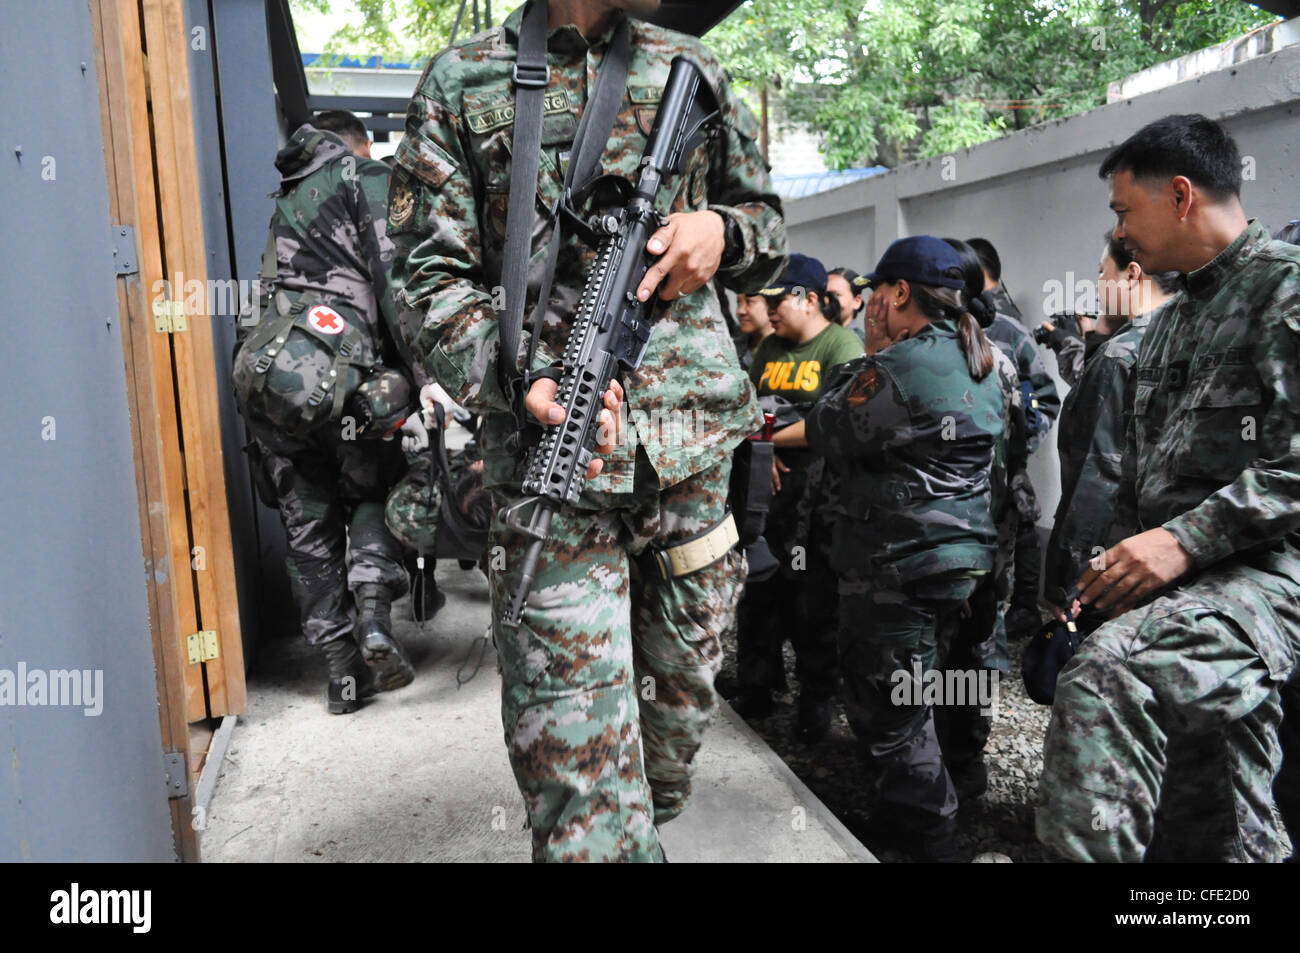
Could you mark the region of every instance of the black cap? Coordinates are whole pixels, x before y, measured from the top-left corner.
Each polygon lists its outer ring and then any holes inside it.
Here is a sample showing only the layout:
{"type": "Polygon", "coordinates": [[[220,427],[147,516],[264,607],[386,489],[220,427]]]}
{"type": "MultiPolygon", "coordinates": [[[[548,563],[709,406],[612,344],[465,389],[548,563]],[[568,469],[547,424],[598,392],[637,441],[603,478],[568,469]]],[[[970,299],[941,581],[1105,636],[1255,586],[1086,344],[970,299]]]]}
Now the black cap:
{"type": "Polygon", "coordinates": [[[757,294],[767,296],[775,296],[811,290],[825,294],[828,276],[826,270],[820,261],[809,256],[796,253],[790,255],[787,265],[780,277],[771,287],[760,289],[757,294]]]}
{"type": "Polygon", "coordinates": [[[927,235],[919,235],[896,240],[888,248],[877,264],[873,272],[856,280],[855,285],[862,287],[879,283],[903,280],[924,285],[962,290],[965,286],[960,259],[956,250],[942,239],[927,235]]]}

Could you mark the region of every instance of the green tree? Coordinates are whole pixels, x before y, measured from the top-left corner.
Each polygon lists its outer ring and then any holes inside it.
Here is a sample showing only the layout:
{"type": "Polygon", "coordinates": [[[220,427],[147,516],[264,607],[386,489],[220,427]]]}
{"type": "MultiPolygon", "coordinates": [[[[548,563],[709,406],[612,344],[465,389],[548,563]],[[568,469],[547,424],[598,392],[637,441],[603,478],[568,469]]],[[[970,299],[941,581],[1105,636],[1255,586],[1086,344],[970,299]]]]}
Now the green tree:
{"type": "Polygon", "coordinates": [[[709,37],[743,89],[778,97],[785,114],[822,132],[826,163],[835,169],[876,163],[889,165],[964,148],[1043,120],[1064,117],[1105,103],[1107,84],[1144,68],[1243,34],[1276,18],[1250,4],[1217,0],[1141,0],[1137,3],[1099,0],[749,0],[709,37]]]}
{"type": "MultiPolygon", "coordinates": [[[[749,0],[708,35],[710,43],[754,106],[765,92],[790,119],[813,126],[822,135],[824,159],[832,169],[878,164],[890,166],[974,145],[1044,120],[1065,117],[1105,103],[1107,84],[1149,66],[1236,37],[1277,18],[1248,3],[1223,0],[749,0]]],[[[349,0],[355,19],[333,36],[325,52],[375,54],[419,62],[446,46],[461,0],[349,0]]],[[[294,9],[327,12],[343,0],[291,0],[294,9]]],[[[498,24],[521,0],[498,0],[491,13],[498,24]]],[[[468,9],[460,26],[461,37],[472,31],[468,9]]]]}
{"type": "MultiPolygon", "coordinates": [[[[379,55],[389,60],[421,62],[446,46],[460,7],[460,0],[350,0],[346,3],[335,0],[291,0],[291,10],[325,13],[346,8],[353,14],[352,21],[334,33],[323,52],[330,55],[379,55]]],[[[458,31],[461,38],[471,35],[473,24],[468,4],[458,31]]],[[[492,11],[496,23],[517,4],[501,0],[492,11]]],[[[484,14],[485,4],[480,0],[480,17],[484,14]]]]}

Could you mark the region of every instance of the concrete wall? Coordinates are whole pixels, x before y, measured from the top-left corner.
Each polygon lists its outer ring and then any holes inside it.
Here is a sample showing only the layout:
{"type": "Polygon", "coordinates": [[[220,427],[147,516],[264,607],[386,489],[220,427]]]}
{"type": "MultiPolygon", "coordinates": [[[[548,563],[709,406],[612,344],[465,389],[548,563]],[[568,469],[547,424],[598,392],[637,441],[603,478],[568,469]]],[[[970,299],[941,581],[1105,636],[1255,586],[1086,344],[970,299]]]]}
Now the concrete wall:
{"type": "MultiPolygon", "coordinates": [[[[1062,120],[1049,122],[958,153],[910,164],[886,174],[786,204],[791,250],[820,257],[826,265],[868,270],[892,240],[910,234],[988,238],[999,250],[1009,291],[1029,322],[1052,312],[1048,292],[1053,284],[1095,278],[1103,232],[1114,226],[1106,185],[1095,172],[1106,152],[1144,124],[1171,113],[1201,112],[1223,123],[1241,147],[1247,178],[1241,197],[1248,215],[1262,220],[1272,230],[1300,215],[1300,48],[1293,46],[1224,70],[1062,120]]],[[[1043,508],[1043,526],[1049,526],[1060,495],[1054,433],[1029,462],[1043,508]]],[[[1050,371],[1057,370],[1053,355],[1042,349],[1050,371]]]]}
{"type": "MultiPolygon", "coordinates": [[[[113,253],[93,41],[87,3],[62,1],[56,4],[9,4],[0,42],[0,75],[37,79],[8,87],[0,125],[5,154],[0,183],[7,235],[0,274],[9,293],[0,298],[0,326],[6,334],[9,358],[0,379],[0,446],[5,447],[0,472],[0,861],[161,861],[175,859],[166,790],[113,253]],[[34,690],[50,669],[89,673],[94,703],[55,705],[49,691],[38,707],[34,690]]],[[[134,246],[118,243],[137,260],[134,246]]]]}

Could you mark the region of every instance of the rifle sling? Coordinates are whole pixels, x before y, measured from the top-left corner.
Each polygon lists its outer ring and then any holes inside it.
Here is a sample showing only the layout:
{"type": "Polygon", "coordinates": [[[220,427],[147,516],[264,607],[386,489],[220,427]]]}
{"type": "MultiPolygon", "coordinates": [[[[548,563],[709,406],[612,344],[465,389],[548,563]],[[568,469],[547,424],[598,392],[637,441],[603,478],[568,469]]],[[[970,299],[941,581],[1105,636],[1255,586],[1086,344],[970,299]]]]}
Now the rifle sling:
{"type": "Polygon", "coordinates": [[[532,368],[567,220],[561,213],[575,191],[574,182],[588,183],[595,176],[623,100],[630,55],[629,27],[626,18],[620,23],[602,63],[571,148],[571,156],[560,202],[547,212],[552,228],[532,324],[525,368],[520,366],[520,346],[526,297],[540,156],[543,108],[549,72],[546,62],[547,4],[544,0],[531,0],[521,23],[515,72],[516,106],[513,130],[512,165],[502,275],[507,307],[499,325],[501,347],[498,369],[504,393],[512,400],[517,397],[516,424],[523,430],[522,394],[514,388],[526,386],[525,371],[532,368]]]}

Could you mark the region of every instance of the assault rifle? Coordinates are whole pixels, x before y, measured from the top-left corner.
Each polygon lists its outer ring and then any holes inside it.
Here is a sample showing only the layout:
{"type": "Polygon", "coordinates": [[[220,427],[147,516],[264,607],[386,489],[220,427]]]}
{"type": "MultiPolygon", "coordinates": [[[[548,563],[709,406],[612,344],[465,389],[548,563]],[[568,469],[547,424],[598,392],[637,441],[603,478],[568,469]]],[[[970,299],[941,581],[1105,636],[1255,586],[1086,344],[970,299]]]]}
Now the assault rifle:
{"type": "Polygon", "coordinates": [[[566,412],[563,423],[545,428],[541,439],[531,451],[522,487],[524,498],[503,510],[502,519],[508,527],[531,538],[503,625],[518,627],[554,513],[563,505],[577,503],[599,435],[599,414],[608,385],[621,371],[638,368],[654,330],[651,315],[657,295],[641,303],[635,293],[655,258],[645,251],[650,236],[664,223],[653,204],[666,175],[685,173],[684,162],[702,135],[703,127],[720,114],[712,89],[698,67],[686,57],[674,58],[634,187],[621,179],[627,198],[622,207],[593,217],[588,226],[600,249],[584,289],[566,346],[556,400],[566,412]]]}

